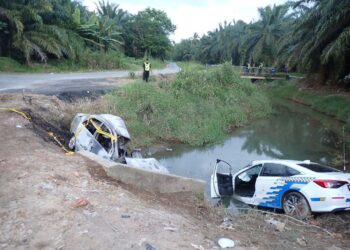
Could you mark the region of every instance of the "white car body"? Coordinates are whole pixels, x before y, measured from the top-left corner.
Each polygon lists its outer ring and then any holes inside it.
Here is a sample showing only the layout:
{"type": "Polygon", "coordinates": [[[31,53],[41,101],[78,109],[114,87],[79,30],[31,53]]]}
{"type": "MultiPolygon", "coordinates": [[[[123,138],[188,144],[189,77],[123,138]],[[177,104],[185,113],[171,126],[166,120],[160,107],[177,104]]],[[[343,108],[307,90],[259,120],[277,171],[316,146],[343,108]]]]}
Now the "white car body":
{"type": "Polygon", "coordinates": [[[236,173],[232,175],[231,166],[227,163],[218,159],[211,178],[211,198],[219,198],[225,196],[232,196],[236,199],[248,204],[257,206],[273,208],[286,210],[284,204],[286,195],[291,192],[301,194],[306,200],[311,212],[330,212],[346,210],[350,210],[350,174],[308,161],[276,160],[271,160],[255,161],[250,164],[236,173]],[[225,165],[229,169],[224,172],[220,171],[220,166],[225,165]],[[318,171],[310,170],[313,169],[318,171]]]}
{"type": "Polygon", "coordinates": [[[130,139],[130,135],[122,118],[109,114],[94,114],[94,115],[78,113],[74,118],[71,124],[71,128],[70,130],[73,135],[68,146],[72,149],[78,151],[82,150],[91,152],[103,158],[121,163],[125,163],[130,166],[156,172],[167,173],[169,171],[154,158],[143,158],[139,151],[135,150],[131,153],[131,157],[128,156],[126,146],[130,139]]]}

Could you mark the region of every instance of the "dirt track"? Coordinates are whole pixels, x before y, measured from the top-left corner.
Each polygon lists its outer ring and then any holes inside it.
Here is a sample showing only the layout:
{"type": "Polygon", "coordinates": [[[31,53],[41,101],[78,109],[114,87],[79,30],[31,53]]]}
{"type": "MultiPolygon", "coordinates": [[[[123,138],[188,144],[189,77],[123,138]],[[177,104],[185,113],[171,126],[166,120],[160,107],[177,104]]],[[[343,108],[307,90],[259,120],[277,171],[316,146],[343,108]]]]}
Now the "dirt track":
{"type": "Polygon", "coordinates": [[[2,148],[0,154],[1,187],[0,194],[0,216],[1,220],[0,243],[0,249],[22,249],[26,248],[37,249],[144,249],[143,245],[147,243],[159,249],[191,249],[191,243],[202,245],[207,247],[210,242],[205,240],[207,233],[201,222],[174,212],[165,208],[158,202],[153,202],[154,196],[150,196],[148,201],[138,197],[117,184],[90,174],[91,169],[98,170],[99,166],[77,155],[71,156],[64,155],[60,148],[37,137],[31,130],[31,123],[18,115],[0,112],[0,135],[2,148]],[[88,200],[89,204],[79,208],[73,208],[74,201],[80,197],[88,200]]]}
{"type": "Polygon", "coordinates": [[[45,136],[44,128],[38,126],[51,126],[50,129],[61,130],[60,122],[71,118],[64,112],[64,103],[54,97],[40,96],[0,95],[0,107],[17,107],[35,116],[35,124],[14,113],[0,110],[0,140],[1,144],[0,157],[0,249],[150,249],[150,245],[157,249],[218,249],[217,240],[221,237],[227,237],[235,240],[237,249],[297,249],[301,248],[318,249],[345,249],[350,246],[349,240],[341,234],[327,234],[317,228],[307,227],[283,218],[286,223],[286,229],[282,232],[276,231],[263,221],[270,215],[252,214],[232,218],[233,229],[227,229],[219,227],[223,218],[221,214],[207,206],[196,198],[186,194],[170,195],[163,195],[148,193],[117,183],[106,177],[102,169],[94,163],[78,155],[66,156],[61,149],[45,136]]]}

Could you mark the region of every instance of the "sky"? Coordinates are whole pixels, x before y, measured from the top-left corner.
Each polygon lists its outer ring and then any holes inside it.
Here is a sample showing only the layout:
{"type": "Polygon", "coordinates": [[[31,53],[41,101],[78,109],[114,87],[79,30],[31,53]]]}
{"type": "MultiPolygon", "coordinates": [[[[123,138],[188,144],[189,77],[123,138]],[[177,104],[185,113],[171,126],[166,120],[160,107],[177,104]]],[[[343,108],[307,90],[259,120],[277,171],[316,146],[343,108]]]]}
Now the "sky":
{"type": "MultiPolygon", "coordinates": [[[[174,0],[176,1],[168,0],[113,0],[109,0],[109,2],[119,4],[119,7],[133,14],[138,14],[136,13],[149,7],[165,11],[172,22],[177,27],[175,32],[169,38],[177,43],[184,39],[192,37],[195,32],[200,36],[218,27],[219,23],[228,22],[235,20],[242,20],[246,22],[257,21],[259,18],[257,8],[275,4],[282,4],[288,1],[286,0],[174,0]]],[[[88,7],[89,10],[96,10],[96,5],[95,4],[99,0],[81,0],[82,4],[88,7]]]]}

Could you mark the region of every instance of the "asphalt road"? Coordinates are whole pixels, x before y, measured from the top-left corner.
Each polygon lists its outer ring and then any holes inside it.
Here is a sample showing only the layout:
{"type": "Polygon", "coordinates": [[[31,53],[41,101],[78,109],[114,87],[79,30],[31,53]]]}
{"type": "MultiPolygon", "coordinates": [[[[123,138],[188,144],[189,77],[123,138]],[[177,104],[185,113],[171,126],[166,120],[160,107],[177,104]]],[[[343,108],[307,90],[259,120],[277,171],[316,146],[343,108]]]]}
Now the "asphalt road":
{"type": "MultiPolygon", "coordinates": [[[[103,71],[101,72],[68,73],[22,73],[0,74],[0,92],[13,92],[24,91],[43,94],[52,94],[72,91],[79,91],[100,90],[118,86],[117,78],[124,78],[129,77],[129,71],[103,71]]],[[[162,75],[178,73],[181,70],[176,63],[169,63],[164,69],[158,70],[152,70],[151,75],[162,75]]],[[[136,72],[137,77],[141,77],[142,72],[140,71],[136,72]]]]}

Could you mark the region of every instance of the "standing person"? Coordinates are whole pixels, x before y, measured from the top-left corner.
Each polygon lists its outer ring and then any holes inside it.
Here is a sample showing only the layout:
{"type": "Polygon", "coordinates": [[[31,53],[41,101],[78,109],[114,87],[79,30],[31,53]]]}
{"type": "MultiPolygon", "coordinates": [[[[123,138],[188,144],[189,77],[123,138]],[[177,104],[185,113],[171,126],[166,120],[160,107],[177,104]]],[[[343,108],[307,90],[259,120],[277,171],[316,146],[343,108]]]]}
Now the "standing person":
{"type": "Polygon", "coordinates": [[[263,62],[260,62],[258,70],[259,72],[259,74],[261,74],[263,69],[263,62]]]}
{"type": "Polygon", "coordinates": [[[143,80],[147,82],[148,82],[149,77],[151,68],[151,64],[148,59],[147,57],[143,64],[143,80]]]}

